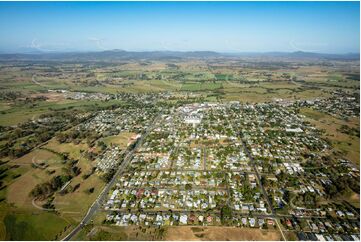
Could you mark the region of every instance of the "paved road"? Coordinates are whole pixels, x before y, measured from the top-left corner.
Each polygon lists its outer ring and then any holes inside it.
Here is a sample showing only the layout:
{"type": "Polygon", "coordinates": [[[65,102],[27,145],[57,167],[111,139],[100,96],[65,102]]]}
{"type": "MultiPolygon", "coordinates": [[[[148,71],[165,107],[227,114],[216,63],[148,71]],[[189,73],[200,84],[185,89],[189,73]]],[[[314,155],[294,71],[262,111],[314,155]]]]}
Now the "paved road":
{"type": "MultiPolygon", "coordinates": [[[[220,211],[210,211],[208,212],[203,209],[167,209],[161,208],[163,209],[153,209],[155,210],[150,209],[142,210],[142,213],[152,215],[159,213],[168,213],[169,211],[170,210],[174,213],[193,213],[214,214],[220,214],[220,211]]],[[[251,217],[262,218],[266,219],[269,218],[273,219],[286,218],[293,218],[296,216],[289,214],[276,214],[278,215],[269,214],[253,213],[251,216],[249,212],[234,211],[233,209],[232,214],[240,216],[251,217]]],[[[107,212],[111,211],[123,213],[127,213],[129,212],[129,208],[124,208],[122,209],[103,209],[101,210],[107,212]]],[[[300,217],[297,218],[301,219],[324,219],[327,217],[321,216],[304,216],[300,217]]],[[[139,209],[133,209],[130,209],[130,212],[135,212],[135,213],[139,212],[139,209]]],[[[350,219],[353,220],[359,220],[356,218],[354,219],[350,219]]]]}
{"type": "Polygon", "coordinates": [[[268,195],[263,186],[261,180],[259,173],[256,166],[253,158],[247,147],[242,135],[241,134],[241,138],[244,149],[246,153],[250,160],[250,163],[254,170],[256,175],[256,178],[264,196],[269,207],[271,211],[271,214],[275,219],[276,224],[279,229],[280,232],[284,241],[288,241],[287,240],[284,235],[280,225],[279,224],[277,218],[277,216],[272,205],[272,203],[269,199],[268,195]]]}
{"type": "Polygon", "coordinates": [[[161,116],[163,114],[159,114],[155,119],[152,124],[147,129],[144,135],[141,136],[133,149],[129,151],[127,155],[125,157],[122,163],[120,164],[118,169],[109,183],[105,186],[103,190],[98,197],[94,202],[89,209],[87,213],[82,220],[79,225],[74,228],[69,234],[62,239],[63,241],[67,241],[72,239],[91,219],[101,206],[103,200],[104,200],[115,183],[118,177],[124,170],[127,166],[131,160],[135,151],[141,146],[145,138],[153,128],[161,116]]]}
{"type": "Polygon", "coordinates": [[[207,151],[205,147],[203,147],[203,171],[206,171],[207,167],[206,163],[207,157],[207,151]]]}

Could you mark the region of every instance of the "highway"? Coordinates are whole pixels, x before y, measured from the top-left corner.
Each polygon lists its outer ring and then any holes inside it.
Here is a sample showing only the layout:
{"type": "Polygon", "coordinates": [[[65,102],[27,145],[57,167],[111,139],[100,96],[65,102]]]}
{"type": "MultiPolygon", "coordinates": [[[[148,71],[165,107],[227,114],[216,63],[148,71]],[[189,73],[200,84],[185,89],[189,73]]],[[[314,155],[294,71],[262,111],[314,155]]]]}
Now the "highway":
{"type": "Polygon", "coordinates": [[[118,169],[111,180],[104,188],[98,197],[90,207],[87,213],[79,224],[66,236],[61,240],[64,241],[68,241],[72,239],[91,219],[96,212],[97,212],[100,207],[101,209],[102,201],[104,200],[115,183],[118,177],[124,170],[128,165],[132,158],[135,151],[142,145],[145,138],[153,128],[154,126],[160,118],[162,114],[160,113],[154,120],[152,124],[147,129],[144,135],[141,136],[133,149],[131,149],[125,157],[122,163],[120,164],[118,169]]]}

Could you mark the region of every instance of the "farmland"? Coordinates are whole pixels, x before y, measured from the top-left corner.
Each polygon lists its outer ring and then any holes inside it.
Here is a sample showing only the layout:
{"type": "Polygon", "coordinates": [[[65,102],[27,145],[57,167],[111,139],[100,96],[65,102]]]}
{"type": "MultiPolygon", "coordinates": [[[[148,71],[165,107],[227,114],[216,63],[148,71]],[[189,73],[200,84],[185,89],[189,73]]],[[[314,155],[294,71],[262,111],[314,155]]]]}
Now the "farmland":
{"type": "MultiPolygon", "coordinates": [[[[336,226],[342,220],[353,226],[359,204],[358,183],[352,179],[360,175],[355,168],[359,166],[359,64],[358,60],[330,60],[287,58],[278,57],[260,61],[257,57],[135,59],[94,61],[35,61],[13,60],[0,62],[0,145],[1,151],[0,238],[11,240],[60,240],[77,228],[88,211],[95,212],[73,239],[88,240],[179,240],[208,240],[280,240],[284,236],[280,231],[286,231],[290,238],[297,238],[295,231],[307,231],[311,223],[319,225],[327,221],[336,226]],[[311,213],[318,209],[323,212],[326,205],[332,207],[331,218],[311,213]],[[342,179],[342,185],[330,187],[326,178],[318,177],[317,172],[324,174],[331,181],[342,179]],[[224,220],[222,206],[227,201],[233,218],[224,220]],[[296,208],[304,206],[312,212],[301,214],[296,208]],[[346,171],[352,172],[352,178],[337,176],[346,171]],[[285,217],[291,211],[298,218],[289,220],[285,217]],[[346,218],[335,214],[339,211],[349,213],[346,218]],[[248,156],[246,149],[254,156],[254,165],[248,156]],[[254,175],[262,168],[259,179],[254,175]],[[308,222],[301,216],[308,216],[312,221],[308,222]],[[306,202],[306,198],[314,201],[311,205],[306,202]],[[302,188],[311,190],[301,194],[302,188]],[[122,171],[112,179],[117,170],[122,171]],[[321,166],[329,168],[335,173],[328,171],[321,166]]],[[[344,230],[351,236],[355,233],[344,226],[344,230]]]]}

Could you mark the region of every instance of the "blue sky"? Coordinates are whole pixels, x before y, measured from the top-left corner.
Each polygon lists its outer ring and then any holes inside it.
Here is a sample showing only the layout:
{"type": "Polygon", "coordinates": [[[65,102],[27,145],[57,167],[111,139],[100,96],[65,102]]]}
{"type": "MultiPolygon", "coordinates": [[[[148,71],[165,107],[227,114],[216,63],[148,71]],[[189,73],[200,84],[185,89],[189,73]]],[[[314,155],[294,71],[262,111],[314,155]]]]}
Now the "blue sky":
{"type": "Polygon", "coordinates": [[[96,51],[112,49],[118,49],[139,51],[148,50],[207,50],[229,52],[305,51],[331,53],[359,52],[360,40],[360,27],[359,2],[0,2],[0,51],[7,52],[20,52],[30,48],[45,51],[96,51]]]}

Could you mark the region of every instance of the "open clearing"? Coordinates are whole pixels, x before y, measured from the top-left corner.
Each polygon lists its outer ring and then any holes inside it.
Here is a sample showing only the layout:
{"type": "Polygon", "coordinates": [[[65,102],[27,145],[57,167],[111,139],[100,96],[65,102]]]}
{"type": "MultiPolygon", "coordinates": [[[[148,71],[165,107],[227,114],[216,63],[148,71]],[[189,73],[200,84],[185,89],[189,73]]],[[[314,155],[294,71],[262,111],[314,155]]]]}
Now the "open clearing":
{"type": "Polygon", "coordinates": [[[177,227],[168,227],[166,231],[165,240],[173,240],[177,241],[182,240],[192,240],[205,241],[210,240],[214,241],[221,240],[239,240],[243,241],[258,240],[262,241],[269,240],[281,240],[280,234],[274,230],[263,230],[247,228],[223,227],[212,227],[214,226],[206,227],[197,227],[179,226],[177,227]]]}
{"type": "Polygon", "coordinates": [[[56,239],[57,234],[61,233],[67,225],[66,221],[58,216],[52,213],[46,212],[24,212],[20,213],[19,212],[15,213],[8,213],[4,218],[4,222],[6,229],[6,233],[5,240],[52,240],[56,239]]]}
{"type": "Polygon", "coordinates": [[[30,191],[38,184],[50,180],[52,176],[61,173],[61,160],[59,156],[48,151],[38,149],[18,159],[13,160],[8,164],[14,164],[19,165],[23,168],[24,172],[20,177],[16,179],[8,186],[7,191],[7,202],[21,208],[32,208],[32,199],[29,195],[30,191]],[[42,162],[49,165],[46,169],[36,168],[31,167],[34,161],[37,165],[42,162]],[[54,170],[55,172],[51,175],[47,174],[46,170],[54,170]]]}
{"type": "Polygon", "coordinates": [[[67,221],[55,214],[50,212],[41,211],[34,208],[32,209],[16,209],[12,207],[7,204],[0,204],[0,240],[52,240],[61,238],[60,234],[70,225],[67,221]]]}
{"type": "Polygon", "coordinates": [[[110,136],[102,139],[103,142],[108,145],[116,145],[123,149],[127,147],[130,141],[131,142],[133,136],[133,139],[136,134],[135,133],[127,132],[122,132],[119,134],[114,136],[110,136]]]}
{"type": "Polygon", "coordinates": [[[343,133],[338,130],[343,125],[349,125],[350,127],[354,127],[359,128],[359,120],[356,118],[351,119],[347,122],[343,120],[334,117],[328,114],[307,108],[301,108],[300,113],[306,116],[311,124],[320,129],[325,130],[325,137],[331,140],[336,150],[343,152],[346,158],[358,165],[360,164],[360,138],[343,133]]]}

